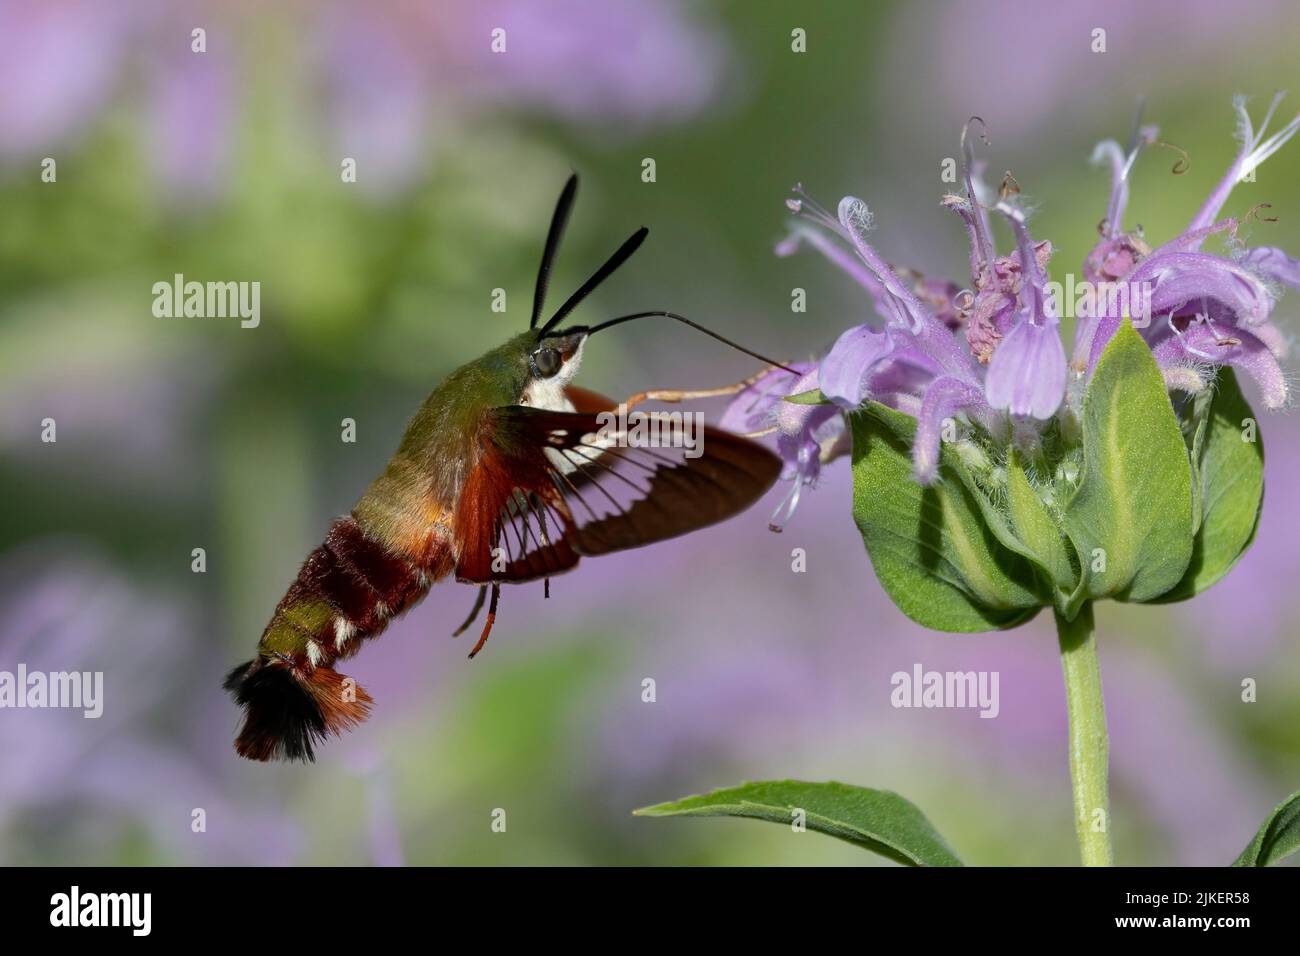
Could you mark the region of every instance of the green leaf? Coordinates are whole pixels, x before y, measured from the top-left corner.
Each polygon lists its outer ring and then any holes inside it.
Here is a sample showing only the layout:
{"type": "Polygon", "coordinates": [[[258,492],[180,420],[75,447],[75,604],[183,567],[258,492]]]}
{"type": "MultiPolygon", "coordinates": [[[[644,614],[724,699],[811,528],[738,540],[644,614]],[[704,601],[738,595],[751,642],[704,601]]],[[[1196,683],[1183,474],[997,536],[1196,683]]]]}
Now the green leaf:
{"type": "Polygon", "coordinates": [[[815,388],[807,391],[784,397],[784,401],[794,404],[820,405],[831,404],[831,401],[824,396],[819,388],[815,388]]]}
{"type": "Polygon", "coordinates": [[[1211,416],[1211,410],[1213,399],[1213,389],[1205,389],[1189,402],[1185,411],[1180,417],[1192,471],[1191,484],[1192,495],[1193,533],[1198,533],[1203,515],[1201,499],[1200,459],[1211,416]]]}
{"type": "Polygon", "coordinates": [[[1138,602],[1150,601],[1177,585],[1189,565],[1193,548],[1191,470],[1186,447],[1160,372],[1146,344],[1127,319],[1106,347],[1089,383],[1081,421],[1085,460],[1080,485],[1064,511],[1065,526],[1077,549],[1086,577],[1083,597],[1138,602]]]}
{"type": "Polygon", "coordinates": [[[1007,457],[1007,501],[1008,513],[1013,531],[1028,547],[1035,562],[1045,573],[1054,586],[1068,595],[1076,588],[1079,576],[1070,559],[1070,542],[1030,483],[1015,451],[1007,457]]]}
{"type": "Polygon", "coordinates": [[[1187,599],[1209,588],[1231,570],[1253,541],[1262,508],[1264,449],[1254,414],[1242,393],[1231,368],[1221,368],[1216,387],[1206,409],[1198,417],[1190,451],[1200,520],[1188,568],[1177,585],[1158,599],[1161,603],[1187,599]],[[1247,431],[1246,421],[1256,423],[1247,431]]]}
{"type": "Polygon", "coordinates": [[[1290,796],[1274,809],[1249,844],[1232,865],[1236,867],[1263,867],[1279,862],[1300,849],[1300,790],[1290,796]]]}
{"type": "Polygon", "coordinates": [[[922,488],[913,477],[909,451],[914,437],[915,419],[874,402],[849,417],[853,432],[854,517],[878,578],[895,604],[909,617],[924,626],[943,631],[970,632],[1012,627],[1031,618],[1046,601],[1035,590],[1037,578],[1029,561],[999,538],[1010,535],[947,444],[942,447],[938,482],[922,488]]]}
{"type": "Polygon", "coordinates": [[[816,783],[787,780],[748,783],[633,811],[639,816],[728,816],[753,818],[790,826],[797,819],[796,810],[804,811],[806,828],[842,839],[905,865],[924,866],[962,866],[960,860],[915,805],[895,793],[832,782],[816,783]]]}

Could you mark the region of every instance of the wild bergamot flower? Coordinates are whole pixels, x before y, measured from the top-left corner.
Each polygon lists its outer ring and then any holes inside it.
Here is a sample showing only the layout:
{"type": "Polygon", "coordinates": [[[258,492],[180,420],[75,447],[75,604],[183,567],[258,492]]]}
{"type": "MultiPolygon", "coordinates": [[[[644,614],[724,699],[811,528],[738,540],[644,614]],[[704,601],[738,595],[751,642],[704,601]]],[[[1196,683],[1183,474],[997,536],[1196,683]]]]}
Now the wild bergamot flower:
{"type": "MultiPolygon", "coordinates": [[[[1051,242],[1032,237],[1027,214],[1010,175],[996,195],[983,187],[963,131],[964,193],[941,200],[964,224],[970,240],[970,283],[964,288],[891,267],[869,241],[873,217],[863,200],[846,196],[832,216],[797,188],[790,234],[778,253],[811,245],[863,287],[877,315],[843,333],[821,361],[768,370],[741,393],[728,411],[723,425],[746,432],[775,431],[792,489],[772,519],[778,530],[826,462],[850,452],[853,458],[854,518],[877,576],[894,603],[915,622],[940,631],[981,631],[1014,627],[1050,607],[1057,625],[1066,689],[1077,834],[1085,863],[1110,863],[1106,730],[1091,606],[1098,600],[1149,603],[1190,599],[1226,575],[1253,540],[1263,501],[1263,454],[1257,424],[1235,378],[1238,371],[1252,379],[1264,406],[1276,410],[1288,402],[1284,336],[1272,318],[1283,285],[1300,286],[1300,262],[1280,249],[1243,242],[1245,219],[1219,217],[1235,185],[1296,136],[1300,116],[1269,135],[1280,94],[1256,131],[1242,99],[1235,100],[1242,148],[1225,176],[1180,234],[1155,247],[1124,223],[1131,171],[1143,150],[1159,142],[1154,128],[1138,125],[1127,150],[1108,140],[1092,156],[1112,168],[1111,198],[1078,282],[1050,280],[1051,242]],[[1016,247],[1000,255],[990,225],[995,216],[1008,224],[1016,247]],[[1071,308],[1077,321],[1069,361],[1061,335],[1061,318],[1071,308]],[[1212,237],[1224,251],[1203,251],[1212,237]]],[[[960,862],[916,808],[895,794],[830,784],[758,783],[651,809],[655,814],[728,813],[780,820],[792,804],[844,823],[827,832],[872,832],[870,847],[902,862],[943,865],[960,862]]],[[[1265,866],[1296,847],[1269,835],[1300,806],[1300,793],[1281,804],[1237,862],[1265,866]]]]}
{"type": "Polygon", "coordinates": [[[1280,364],[1287,343],[1271,317],[1282,285],[1300,286],[1300,261],[1273,247],[1247,247],[1239,238],[1242,220],[1217,218],[1234,187],[1300,131],[1300,115],[1272,135],[1267,131],[1282,96],[1277,94],[1257,132],[1241,96],[1234,101],[1243,149],[1182,234],[1153,249],[1140,232],[1123,230],[1130,173],[1142,149],[1157,141],[1154,127],[1141,127],[1127,151],[1111,140],[1098,144],[1093,159],[1112,166],[1112,188],[1099,239],[1080,272],[1093,287],[1109,284],[1135,290],[1129,299],[1097,295],[1078,321],[1069,365],[1060,336],[1060,296],[1048,295],[1048,267],[1053,245],[1031,238],[1025,210],[1010,196],[992,197],[978,185],[977,168],[963,132],[965,195],[946,195],[941,202],[963,220],[971,244],[969,286],[924,279],[891,267],[867,240],[874,221],[865,201],[845,196],[833,217],[798,189],[788,205],[795,216],[789,237],[777,247],[785,256],[808,244],[865,288],[877,317],[844,332],[819,363],[800,365],[801,379],[775,369],[734,401],[723,424],[749,431],[775,426],[793,489],[778,512],[793,513],[802,485],[815,482],[822,464],[848,451],[842,420],[823,404],[782,404],[781,396],[816,391],[839,410],[852,413],[870,399],[911,416],[917,425],[911,451],[915,479],[924,485],[936,481],[943,428],[958,416],[987,436],[1002,436],[1032,457],[1045,434],[1077,418],[1088,379],[1109,342],[1136,305],[1141,307],[1140,332],[1171,390],[1192,396],[1213,386],[1217,367],[1234,366],[1254,380],[1265,408],[1276,409],[1288,403],[1288,384],[1280,364]],[[1016,250],[998,256],[988,220],[993,214],[1007,220],[1016,239],[1016,250]],[[1200,251],[1212,235],[1227,239],[1226,255],[1200,251]]]}

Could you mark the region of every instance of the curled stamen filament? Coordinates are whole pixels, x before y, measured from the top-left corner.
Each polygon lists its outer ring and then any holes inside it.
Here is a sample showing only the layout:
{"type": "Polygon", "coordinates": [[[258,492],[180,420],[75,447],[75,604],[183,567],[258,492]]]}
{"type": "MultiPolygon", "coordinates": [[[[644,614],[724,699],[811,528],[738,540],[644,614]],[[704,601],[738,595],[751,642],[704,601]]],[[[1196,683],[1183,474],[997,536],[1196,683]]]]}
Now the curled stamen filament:
{"type": "Polygon", "coordinates": [[[1272,208],[1271,203],[1261,202],[1252,207],[1243,218],[1243,220],[1252,218],[1253,217],[1262,222],[1273,223],[1278,221],[1278,217],[1274,216],[1263,216],[1259,215],[1259,210],[1267,210],[1272,208]]]}
{"type": "Polygon", "coordinates": [[[1152,140],[1152,145],[1158,146],[1173,150],[1179,154],[1180,158],[1171,169],[1172,175],[1181,175],[1187,172],[1190,167],[1190,154],[1184,149],[1174,144],[1158,139],[1152,140]]]}

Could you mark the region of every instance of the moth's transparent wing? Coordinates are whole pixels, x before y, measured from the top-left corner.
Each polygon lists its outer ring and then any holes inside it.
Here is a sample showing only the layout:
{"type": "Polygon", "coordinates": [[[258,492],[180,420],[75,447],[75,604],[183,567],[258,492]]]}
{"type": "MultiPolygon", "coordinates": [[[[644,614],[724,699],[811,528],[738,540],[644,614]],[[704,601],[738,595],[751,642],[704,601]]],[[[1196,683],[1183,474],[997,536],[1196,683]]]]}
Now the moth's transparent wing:
{"type": "Polygon", "coordinates": [[[771,451],[751,440],[723,431],[697,425],[691,412],[637,412],[621,421],[616,415],[558,412],[523,406],[494,408],[484,429],[483,451],[465,487],[457,524],[465,532],[457,576],[466,581],[521,581],[554,575],[573,566],[579,558],[633,548],[685,534],[723,520],[745,510],[769,489],[780,474],[780,461],[771,451]]]}

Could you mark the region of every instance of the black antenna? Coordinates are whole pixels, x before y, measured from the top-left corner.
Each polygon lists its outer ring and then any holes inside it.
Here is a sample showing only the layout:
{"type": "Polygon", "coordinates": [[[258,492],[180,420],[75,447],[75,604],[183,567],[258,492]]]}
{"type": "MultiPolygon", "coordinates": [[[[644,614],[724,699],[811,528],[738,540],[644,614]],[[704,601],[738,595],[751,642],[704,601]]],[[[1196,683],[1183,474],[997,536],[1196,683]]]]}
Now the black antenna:
{"type": "Polygon", "coordinates": [[[753,351],[690,319],[674,312],[658,310],[634,313],[610,319],[585,329],[588,336],[600,330],[630,321],[647,317],[667,317],[685,324],[737,350],[769,365],[798,376],[800,373],[796,370],[753,351]]]}
{"type": "Polygon", "coordinates": [[[570,176],[558,200],[550,225],[536,282],[533,309],[529,328],[535,328],[543,309],[553,262],[575,199],[578,183],[578,177],[575,173],[570,176]]]}
{"type": "Polygon", "coordinates": [[[640,246],[648,234],[647,227],[641,227],[613,253],[599,269],[576,291],[568,299],[547,322],[542,328],[541,333],[545,335],[576,308],[582,301],[625,262],[640,246]]]}

